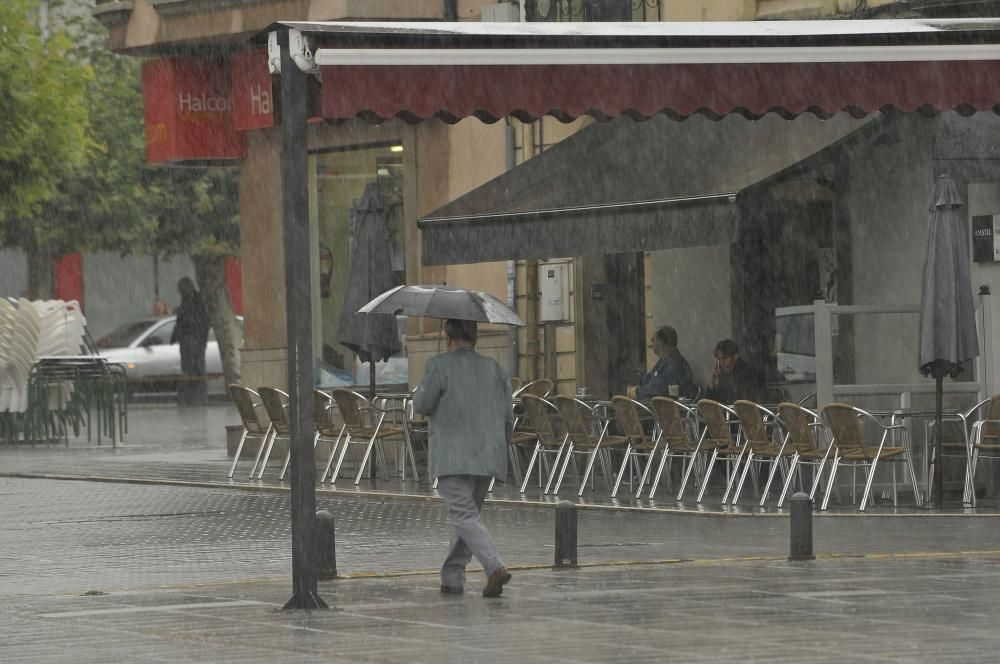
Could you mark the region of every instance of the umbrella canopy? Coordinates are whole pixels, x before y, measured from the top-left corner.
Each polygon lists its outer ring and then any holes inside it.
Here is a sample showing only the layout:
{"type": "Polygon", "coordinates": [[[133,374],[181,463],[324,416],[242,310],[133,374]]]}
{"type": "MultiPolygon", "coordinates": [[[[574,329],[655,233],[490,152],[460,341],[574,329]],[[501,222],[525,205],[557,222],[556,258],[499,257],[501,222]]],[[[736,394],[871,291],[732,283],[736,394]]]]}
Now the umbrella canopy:
{"type": "Polygon", "coordinates": [[[336,338],[340,342],[355,352],[363,362],[386,360],[401,350],[396,321],[393,315],[369,315],[358,313],[358,309],[377,294],[392,288],[393,280],[389,239],[385,223],[386,203],[376,183],[368,183],[357,207],[356,224],[349,271],[336,338]]]}
{"type": "Polygon", "coordinates": [[[965,363],[979,354],[964,217],[961,212],[962,200],[956,184],[950,176],[942,175],[937,179],[930,207],[931,214],[927,253],[924,267],[921,305],[920,370],[922,374],[934,377],[936,384],[935,396],[936,422],[934,448],[934,477],[935,502],[938,507],[943,507],[943,481],[941,463],[943,456],[941,437],[943,401],[943,376],[948,375],[954,378],[964,370],[965,363]]]}
{"type": "Polygon", "coordinates": [[[524,326],[524,322],[508,307],[498,299],[487,293],[448,286],[426,285],[398,286],[380,295],[361,308],[358,312],[367,313],[397,314],[447,319],[454,319],[524,326]]]}
{"type": "Polygon", "coordinates": [[[963,371],[965,363],[979,354],[970,271],[970,262],[964,216],[961,210],[963,204],[957,185],[951,177],[943,175],[937,179],[930,207],[931,215],[926,258],[923,275],[923,289],[921,301],[920,371],[925,375],[955,377],[963,371]]]}

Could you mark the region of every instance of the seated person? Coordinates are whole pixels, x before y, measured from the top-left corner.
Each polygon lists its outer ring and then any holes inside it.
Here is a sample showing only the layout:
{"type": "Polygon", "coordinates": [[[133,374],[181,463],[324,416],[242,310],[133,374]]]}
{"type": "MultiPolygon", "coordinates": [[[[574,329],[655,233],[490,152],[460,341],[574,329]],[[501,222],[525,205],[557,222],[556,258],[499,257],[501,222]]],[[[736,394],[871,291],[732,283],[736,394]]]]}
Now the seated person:
{"type": "Polygon", "coordinates": [[[715,363],[706,392],[706,397],[724,404],[732,404],[737,400],[748,400],[760,403],[766,399],[766,380],[764,372],[746,362],[739,357],[737,344],[728,338],[717,343],[714,351],[715,363]]]}
{"type": "Polygon", "coordinates": [[[688,363],[678,350],[678,338],[676,330],[668,325],[657,329],[652,339],[653,352],[660,358],[652,369],[645,375],[639,385],[629,388],[628,395],[640,401],[647,401],[656,396],[669,396],[675,398],[694,398],[697,394],[697,388],[694,383],[692,371],[688,363]]]}

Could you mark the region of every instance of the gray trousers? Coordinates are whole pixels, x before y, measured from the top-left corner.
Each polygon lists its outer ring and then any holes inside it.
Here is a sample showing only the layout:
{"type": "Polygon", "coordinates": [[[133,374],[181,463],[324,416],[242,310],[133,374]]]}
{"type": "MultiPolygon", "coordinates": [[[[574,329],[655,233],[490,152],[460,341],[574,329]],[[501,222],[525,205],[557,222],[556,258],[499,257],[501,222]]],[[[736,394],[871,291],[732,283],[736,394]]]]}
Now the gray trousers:
{"type": "Polygon", "coordinates": [[[467,475],[447,475],[438,477],[438,492],[447,503],[452,532],[450,549],[441,569],[441,584],[449,586],[464,586],[466,566],[474,555],[483,567],[487,578],[503,564],[499,557],[494,543],[480,518],[481,509],[490,484],[491,477],[467,475]]]}

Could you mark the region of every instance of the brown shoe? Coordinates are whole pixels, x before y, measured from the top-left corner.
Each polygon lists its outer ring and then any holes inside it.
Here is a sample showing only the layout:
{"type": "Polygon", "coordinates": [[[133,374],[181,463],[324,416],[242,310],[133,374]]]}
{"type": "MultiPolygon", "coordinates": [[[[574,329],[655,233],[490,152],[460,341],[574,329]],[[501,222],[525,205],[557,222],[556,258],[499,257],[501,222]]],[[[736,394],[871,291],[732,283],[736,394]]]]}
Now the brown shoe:
{"type": "Polygon", "coordinates": [[[502,594],[503,586],[511,580],[512,576],[505,567],[500,567],[490,576],[485,587],[482,592],[482,597],[497,597],[502,594]]]}

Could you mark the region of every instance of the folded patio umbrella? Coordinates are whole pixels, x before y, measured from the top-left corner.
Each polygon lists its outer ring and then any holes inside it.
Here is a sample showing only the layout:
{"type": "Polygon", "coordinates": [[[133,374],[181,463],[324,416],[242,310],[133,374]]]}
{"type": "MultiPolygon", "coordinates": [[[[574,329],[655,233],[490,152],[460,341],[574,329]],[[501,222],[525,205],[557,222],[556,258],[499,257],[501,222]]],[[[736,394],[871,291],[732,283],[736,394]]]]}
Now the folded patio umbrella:
{"type": "Polygon", "coordinates": [[[946,374],[954,379],[963,372],[966,363],[979,354],[970,271],[970,262],[964,216],[961,210],[963,204],[957,185],[950,176],[941,175],[936,182],[930,207],[931,215],[926,258],[924,266],[921,304],[919,369],[923,375],[934,377],[936,382],[936,415],[934,480],[937,506],[943,506],[943,489],[941,473],[941,433],[943,398],[943,378],[946,374]]]}
{"type": "Polygon", "coordinates": [[[378,294],[392,288],[393,282],[390,247],[385,221],[386,203],[376,183],[368,183],[358,205],[350,265],[336,337],[338,341],[354,351],[362,361],[370,364],[370,390],[374,396],[375,362],[386,360],[401,350],[395,316],[359,313],[358,309],[378,294]]]}

